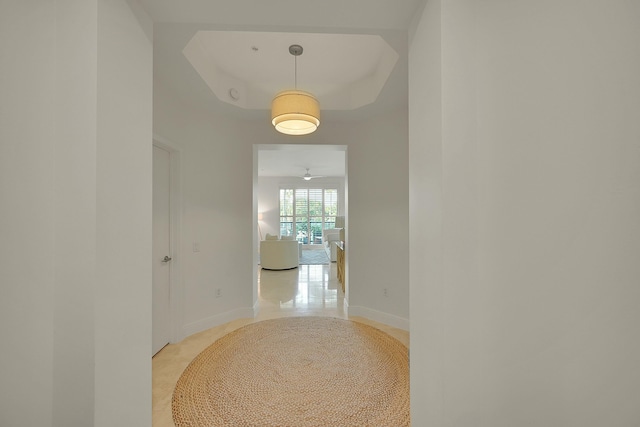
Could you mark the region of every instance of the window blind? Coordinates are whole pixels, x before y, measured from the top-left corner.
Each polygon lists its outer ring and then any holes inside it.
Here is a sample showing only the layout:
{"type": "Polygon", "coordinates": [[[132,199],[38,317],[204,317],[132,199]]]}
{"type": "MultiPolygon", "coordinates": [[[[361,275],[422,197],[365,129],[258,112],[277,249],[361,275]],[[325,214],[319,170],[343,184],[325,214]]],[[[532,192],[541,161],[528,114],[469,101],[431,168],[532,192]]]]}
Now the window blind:
{"type": "Polygon", "coordinates": [[[321,244],[322,229],[334,228],[335,220],[338,210],[338,194],[337,189],[308,188],[300,189],[286,188],[280,190],[280,235],[295,235],[297,240],[305,244],[321,244]]]}

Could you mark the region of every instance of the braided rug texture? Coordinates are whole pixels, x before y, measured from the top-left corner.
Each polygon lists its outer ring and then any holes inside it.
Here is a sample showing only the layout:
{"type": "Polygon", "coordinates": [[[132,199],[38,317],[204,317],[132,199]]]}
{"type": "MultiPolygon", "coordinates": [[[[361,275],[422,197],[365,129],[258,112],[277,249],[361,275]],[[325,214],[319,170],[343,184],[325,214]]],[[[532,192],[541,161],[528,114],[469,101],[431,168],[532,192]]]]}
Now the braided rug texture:
{"type": "Polygon", "coordinates": [[[247,325],[219,339],[197,356],[182,374],[175,388],[172,401],[173,420],[177,427],[257,426],[266,427],[343,427],[355,426],[398,427],[410,426],[408,349],[396,339],[373,327],[353,321],[324,317],[292,317],[264,321],[247,325]]]}

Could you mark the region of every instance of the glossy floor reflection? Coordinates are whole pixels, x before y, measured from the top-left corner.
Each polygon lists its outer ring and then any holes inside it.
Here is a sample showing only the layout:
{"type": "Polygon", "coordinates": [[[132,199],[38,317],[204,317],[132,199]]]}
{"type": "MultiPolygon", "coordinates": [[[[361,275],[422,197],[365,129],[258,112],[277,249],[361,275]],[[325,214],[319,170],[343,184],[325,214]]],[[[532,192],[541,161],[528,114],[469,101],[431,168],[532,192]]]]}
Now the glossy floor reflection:
{"type": "Polygon", "coordinates": [[[168,345],[153,358],[153,427],[174,427],[171,411],[171,399],[176,382],[191,360],[216,340],[238,328],[254,322],[286,316],[325,316],[347,318],[374,326],[384,331],[409,346],[409,332],[359,317],[348,317],[344,305],[344,296],[336,275],[336,263],[326,265],[300,265],[297,269],[278,271],[258,270],[259,299],[258,303],[259,313],[255,319],[246,318],[233,321],[190,336],[178,343],[168,345]]]}
{"type": "Polygon", "coordinates": [[[258,278],[259,288],[259,306],[260,310],[257,320],[263,320],[267,318],[287,316],[316,315],[346,318],[344,307],[344,295],[336,278],[335,264],[330,265],[300,265],[297,269],[276,271],[260,270],[258,278]]]}

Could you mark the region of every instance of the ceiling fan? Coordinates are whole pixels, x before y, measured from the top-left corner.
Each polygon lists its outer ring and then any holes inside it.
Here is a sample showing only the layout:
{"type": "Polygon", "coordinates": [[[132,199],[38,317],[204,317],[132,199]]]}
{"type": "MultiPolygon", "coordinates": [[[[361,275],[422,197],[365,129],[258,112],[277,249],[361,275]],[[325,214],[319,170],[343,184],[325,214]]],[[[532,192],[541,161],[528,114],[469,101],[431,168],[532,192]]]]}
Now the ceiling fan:
{"type": "Polygon", "coordinates": [[[303,179],[308,181],[309,180],[316,178],[321,178],[324,176],[312,176],[309,172],[309,168],[306,168],[306,172],[305,175],[302,176],[303,179]]]}

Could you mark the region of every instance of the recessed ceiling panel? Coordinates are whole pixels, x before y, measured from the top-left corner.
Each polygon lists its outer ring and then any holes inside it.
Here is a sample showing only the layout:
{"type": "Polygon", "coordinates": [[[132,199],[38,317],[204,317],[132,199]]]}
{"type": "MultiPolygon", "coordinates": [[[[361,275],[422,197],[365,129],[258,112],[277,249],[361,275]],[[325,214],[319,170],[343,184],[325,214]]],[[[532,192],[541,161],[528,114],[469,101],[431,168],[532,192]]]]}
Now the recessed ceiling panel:
{"type": "Polygon", "coordinates": [[[325,110],[352,110],[375,101],[398,60],[398,55],[379,35],[216,31],[198,31],[182,52],[218,98],[222,101],[247,109],[269,109],[273,98],[279,91],[297,88],[312,93],[319,99],[321,108],[325,110]],[[296,58],[288,52],[291,44],[300,44],[305,51],[296,58]]]}

